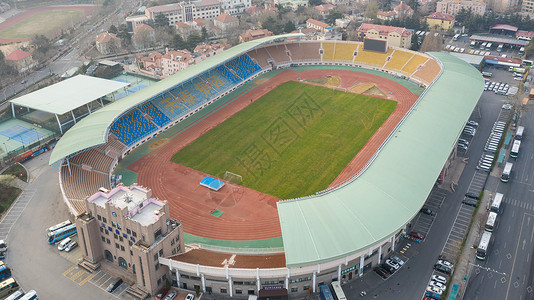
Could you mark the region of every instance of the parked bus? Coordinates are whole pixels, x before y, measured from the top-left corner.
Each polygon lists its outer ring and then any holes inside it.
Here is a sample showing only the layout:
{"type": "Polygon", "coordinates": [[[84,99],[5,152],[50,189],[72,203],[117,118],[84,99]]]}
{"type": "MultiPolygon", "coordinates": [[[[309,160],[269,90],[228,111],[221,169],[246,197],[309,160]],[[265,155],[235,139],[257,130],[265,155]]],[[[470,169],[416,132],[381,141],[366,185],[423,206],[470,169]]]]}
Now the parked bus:
{"type": "Polygon", "coordinates": [[[0,297],[3,297],[17,290],[18,290],[19,286],[18,285],[14,279],[10,277],[10,278],[4,280],[0,282],[0,297]]]}
{"type": "Polygon", "coordinates": [[[476,258],[480,260],[485,260],[486,258],[492,233],[490,232],[485,231],[482,236],[479,244],[476,251],[476,258]]]}
{"type": "Polygon", "coordinates": [[[321,300],[335,300],[331,291],[328,285],[321,285],[320,287],[319,285],[320,292],[320,296],[321,300]]]}
{"type": "Polygon", "coordinates": [[[50,227],[47,230],[47,234],[57,230],[64,227],[72,224],[73,223],[69,220],[67,220],[65,221],[50,227]]]}
{"type": "Polygon", "coordinates": [[[487,42],[483,42],[480,47],[480,50],[484,50],[486,48],[487,42]]]}
{"type": "Polygon", "coordinates": [[[504,44],[503,46],[503,44],[499,44],[497,48],[497,52],[502,52],[504,44]]]}
{"type": "Polygon", "coordinates": [[[503,194],[499,193],[496,193],[494,197],[493,201],[491,205],[490,211],[497,213],[500,213],[502,210],[501,205],[503,198],[503,194]]]}
{"type": "Polygon", "coordinates": [[[0,262],[0,280],[11,277],[11,272],[10,268],[6,266],[3,262],[0,262]]]}
{"type": "Polygon", "coordinates": [[[334,295],[337,300],[347,300],[347,299],[342,289],[339,281],[333,281],[332,284],[332,290],[334,295]]]}
{"type": "Polygon", "coordinates": [[[453,41],[457,41],[460,36],[460,34],[455,34],[453,37],[453,41]]]}
{"type": "Polygon", "coordinates": [[[485,230],[491,232],[493,232],[494,229],[497,216],[497,213],[493,212],[489,212],[486,224],[485,225],[485,230]]]}
{"type": "Polygon", "coordinates": [[[511,170],[512,170],[513,164],[509,162],[508,161],[505,165],[504,169],[502,173],[501,178],[500,180],[503,182],[508,182],[510,178],[511,170]]]}
{"type": "Polygon", "coordinates": [[[486,48],[486,50],[490,50],[490,49],[492,45],[492,43],[487,43],[486,48]]]}
{"type": "Polygon", "coordinates": [[[35,290],[30,290],[21,298],[19,299],[22,300],[38,300],[37,294],[35,290]]]}
{"type": "Polygon", "coordinates": [[[6,300],[20,300],[20,298],[24,296],[24,293],[21,291],[17,291],[15,292],[5,299],[6,300]]]}
{"type": "Polygon", "coordinates": [[[524,54],[525,47],[521,47],[519,51],[519,54],[522,55],[524,54]]]}
{"type": "Polygon", "coordinates": [[[476,44],[476,41],[472,41],[470,44],[470,48],[475,48],[476,44]]]}
{"type": "Polygon", "coordinates": [[[522,126],[518,126],[517,130],[516,131],[515,139],[518,140],[522,140],[522,139],[524,132],[524,127],[522,126]]]}
{"type": "Polygon", "coordinates": [[[521,143],[521,141],[519,140],[515,140],[512,147],[510,154],[511,157],[513,158],[517,158],[519,151],[521,143]]]}
{"type": "Polygon", "coordinates": [[[65,227],[59,229],[48,234],[48,243],[51,245],[65,238],[73,235],[77,233],[76,226],[75,224],[72,224],[65,227]]]}

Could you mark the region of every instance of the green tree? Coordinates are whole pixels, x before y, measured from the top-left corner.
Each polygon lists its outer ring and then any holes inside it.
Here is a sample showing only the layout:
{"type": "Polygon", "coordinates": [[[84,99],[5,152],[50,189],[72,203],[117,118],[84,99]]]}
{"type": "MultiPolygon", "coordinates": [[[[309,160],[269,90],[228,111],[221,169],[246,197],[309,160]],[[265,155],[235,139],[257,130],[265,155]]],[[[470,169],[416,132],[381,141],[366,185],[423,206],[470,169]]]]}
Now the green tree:
{"type": "Polygon", "coordinates": [[[192,52],[196,46],[202,42],[202,37],[199,35],[195,33],[194,33],[190,35],[187,40],[187,49],[192,52]]]}
{"type": "Polygon", "coordinates": [[[312,6],[316,6],[322,4],[322,0],[309,0],[309,5],[312,6]]]}
{"type": "Polygon", "coordinates": [[[284,25],[284,32],[289,33],[295,30],[296,30],[296,28],[293,22],[289,21],[284,25]]]}
{"type": "Polygon", "coordinates": [[[343,14],[340,12],[335,10],[331,10],[327,16],[326,18],[326,22],[331,25],[335,25],[335,20],[343,18],[343,14]]]}
{"type": "Polygon", "coordinates": [[[132,36],[128,29],[128,27],[124,24],[123,24],[119,26],[117,36],[121,41],[123,46],[127,48],[130,44],[131,46],[131,40],[132,36]]]}
{"type": "Polygon", "coordinates": [[[158,14],[154,19],[154,26],[157,27],[162,27],[169,26],[169,21],[168,17],[163,14],[158,14]]]}
{"type": "Polygon", "coordinates": [[[118,32],[118,30],[116,26],[115,25],[111,25],[108,30],[109,33],[117,34],[118,32]]]}
{"type": "Polygon", "coordinates": [[[206,27],[202,27],[201,32],[201,37],[202,41],[206,42],[208,40],[209,36],[208,32],[207,31],[206,27]]]}
{"type": "Polygon", "coordinates": [[[187,48],[187,44],[184,40],[179,34],[175,34],[172,39],[171,44],[172,48],[179,50],[187,48]]]}

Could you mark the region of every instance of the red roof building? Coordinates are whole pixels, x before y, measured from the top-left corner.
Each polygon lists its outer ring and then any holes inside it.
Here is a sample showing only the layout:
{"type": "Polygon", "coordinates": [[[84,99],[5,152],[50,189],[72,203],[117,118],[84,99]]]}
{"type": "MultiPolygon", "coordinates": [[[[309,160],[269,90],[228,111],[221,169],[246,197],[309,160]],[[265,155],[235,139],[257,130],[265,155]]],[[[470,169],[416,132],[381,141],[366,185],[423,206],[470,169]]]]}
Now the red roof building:
{"type": "Polygon", "coordinates": [[[28,52],[18,49],[16,49],[4,58],[6,62],[7,63],[11,65],[19,71],[19,73],[25,72],[36,65],[32,58],[32,54],[28,52]]]}
{"type": "Polygon", "coordinates": [[[326,23],[310,18],[306,21],[306,27],[316,29],[322,32],[324,32],[329,31],[330,25],[329,25],[326,23]]]}
{"type": "Polygon", "coordinates": [[[412,32],[405,28],[390,26],[380,25],[367,23],[363,23],[358,30],[359,35],[361,39],[367,38],[383,40],[387,40],[388,46],[393,47],[405,48],[409,48],[411,44],[411,40],[412,32]]]}
{"type": "Polygon", "coordinates": [[[426,17],[426,21],[430,28],[438,28],[444,30],[448,30],[454,26],[455,17],[452,15],[444,13],[439,12],[435,12],[433,13],[432,13],[426,17]]]}
{"type": "Polygon", "coordinates": [[[266,29],[251,30],[249,29],[244,33],[239,35],[240,42],[246,42],[257,39],[274,35],[272,32],[266,29]]]}

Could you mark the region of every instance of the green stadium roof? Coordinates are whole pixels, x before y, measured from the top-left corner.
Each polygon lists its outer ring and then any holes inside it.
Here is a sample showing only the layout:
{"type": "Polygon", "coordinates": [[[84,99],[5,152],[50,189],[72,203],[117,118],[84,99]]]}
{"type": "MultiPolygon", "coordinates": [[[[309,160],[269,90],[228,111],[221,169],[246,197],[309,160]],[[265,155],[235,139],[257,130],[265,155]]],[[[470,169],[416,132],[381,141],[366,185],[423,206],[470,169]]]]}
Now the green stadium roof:
{"type": "Polygon", "coordinates": [[[243,43],[222,52],[186,69],[128,96],[108,105],[101,109],[89,115],[69,129],[58,142],[51,155],[49,163],[51,165],[76,152],[105,143],[107,139],[108,129],[116,118],[129,109],[142,103],[150,98],[168,90],[181,83],[196,77],[196,76],[260,45],[283,39],[303,37],[303,34],[297,33],[267,37],[243,43]]]}
{"type": "Polygon", "coordinates": [[[420,99],[416,107],[383,148],[367,170],[353,182],[337,190],[320,196],[299,200],[278,202],[278,211],[281,224],[287,267],[295,267],[319,263],[339,258],[365,250],[388,239],[406,225],[418,212],[423,205],[452,150],[456,147],[456,143],[483,90],[483,79],[479,71],[463,61],[448,54],[440,53],[429,53],[443,63],[444,68],[441,75],[420,99]]]}

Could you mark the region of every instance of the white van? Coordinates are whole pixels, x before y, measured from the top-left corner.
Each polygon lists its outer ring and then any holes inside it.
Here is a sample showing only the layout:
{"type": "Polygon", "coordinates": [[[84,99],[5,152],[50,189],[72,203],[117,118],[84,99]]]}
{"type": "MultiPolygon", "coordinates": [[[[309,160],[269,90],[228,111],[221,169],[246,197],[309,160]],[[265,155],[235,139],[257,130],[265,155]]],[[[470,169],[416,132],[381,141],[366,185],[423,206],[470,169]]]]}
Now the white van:
{"type": "Polygon", "coordinates": [[[59,251],[63,251],[70,242],[72,241],[70,237],[67,237],[58,244],[58,249],[59,251]]]}

